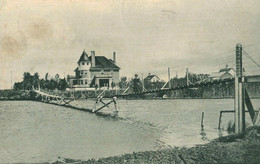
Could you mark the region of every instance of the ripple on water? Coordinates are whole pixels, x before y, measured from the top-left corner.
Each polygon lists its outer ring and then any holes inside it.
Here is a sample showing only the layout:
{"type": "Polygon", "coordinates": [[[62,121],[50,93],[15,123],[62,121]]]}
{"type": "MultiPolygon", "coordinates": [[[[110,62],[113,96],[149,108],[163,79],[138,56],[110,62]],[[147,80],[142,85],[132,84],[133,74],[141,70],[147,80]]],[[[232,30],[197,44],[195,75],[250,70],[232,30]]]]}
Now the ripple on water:
{"type": "MultiPolygon", "coordinates": [[[[0,161],[5,163],[10,162],[48,162],[57,160],[58,157],[86,160],[90,158],[94,158],[105,157],[140,151],[159,149],[167,147],[182,146],[192,146],[190,145],[205,143],[212,139],[217,138],[219,134],[225,135],[225,132],[221,133],[217,130],[219,111],[225,109],[233,109],[233,100],[133,100],[129,101],[123,100],[118,100],[119,112],[117,116],[111,115],[111,111],[108,109],[101,110],[103,114],[98,115],[69,108],[37,102],[27,101],[6,101],[0,102],[0,133],[0,154],[6,154],[0,157],[0,161]],[[200,125],[201,112],[205,112],[205,126],[202,132],[200,125]]],[[[92,108],[95,101],[78,101],[73,103],[79,107],[92,108]]],[[[234,117],[228,114],[223,116],[222,125],[226,126],[228,121],[234,117]]],[[[260,106],[260,101],[253,101],[253,106],[260,106]]]]}

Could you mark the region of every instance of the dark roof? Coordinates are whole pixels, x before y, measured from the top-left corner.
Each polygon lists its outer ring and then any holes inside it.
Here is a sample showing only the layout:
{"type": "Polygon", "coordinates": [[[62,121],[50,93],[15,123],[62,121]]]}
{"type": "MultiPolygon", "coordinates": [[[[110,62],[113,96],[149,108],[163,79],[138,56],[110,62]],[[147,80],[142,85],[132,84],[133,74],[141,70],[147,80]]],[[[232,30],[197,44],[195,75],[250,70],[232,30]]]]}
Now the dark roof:
{"type": "Polygon", "coordinates": [[[220,69],[219,72],[228,72],[233,69],[231,68],[223,68],[225,69],[220,69]]]}
{"type": "Polygon", "coordinates": [[[89,59],[87,53],[86,54],[85,49],[80,57],[79,61],[78,62],[78,63],[82,61],[88,61],[89,59]]]}
{"type": "Polygon", "coordinates": [[[154,77],[155,77],[160,80],[160,78],[156,75],[149,75],[143,80],[149,80],[149,81],[154,77]]]}
{"type": "MultiPolygon", "coordinates": [[[[104,56],[95,56],[95,67],[91,67],[92,71],[93,69],[106,68],[111,69],[115,69],[119,70],[120,68],[115,64],[114,63],[114,62],[108,59],[104,56]]],[[[89,58],[90,62],[91,60],[91,55],[89,58]]]]}

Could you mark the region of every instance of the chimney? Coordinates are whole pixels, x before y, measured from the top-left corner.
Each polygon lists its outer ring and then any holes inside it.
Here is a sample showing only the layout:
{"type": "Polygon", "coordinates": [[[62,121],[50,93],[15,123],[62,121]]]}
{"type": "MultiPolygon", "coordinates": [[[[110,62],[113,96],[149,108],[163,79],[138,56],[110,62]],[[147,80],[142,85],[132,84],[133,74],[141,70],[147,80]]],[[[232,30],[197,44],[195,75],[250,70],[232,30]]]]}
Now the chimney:
{"type": "Polygon", "coordinates": [[[91,59],[92,67],[95,67],[95,51],[91,51],[91,59]]]}
{"type": "Polygon", "coordinates": [[[113,52],[113,59],[115,65],[116,63],[116,52],[113,52]]]}

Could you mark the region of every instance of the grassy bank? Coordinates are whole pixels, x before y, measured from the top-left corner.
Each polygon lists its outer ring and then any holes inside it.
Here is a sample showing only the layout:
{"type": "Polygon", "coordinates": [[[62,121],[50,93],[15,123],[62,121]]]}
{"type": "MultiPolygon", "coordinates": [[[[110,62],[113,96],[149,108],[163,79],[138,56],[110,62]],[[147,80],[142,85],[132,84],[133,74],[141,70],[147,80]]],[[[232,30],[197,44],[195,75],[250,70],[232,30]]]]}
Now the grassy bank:
{"type": "Polygon", "coordinates": [[[208,144],[195,146],[196,147],[188,148],[183,147],[181,148],[176,147],[174,148],[155,151],[150,151],[127,154],[119,156],[105,158],[101,158],[97,160],[92,159],[87,161],[74,160],[70,159],[63,159],[54,163],[67,163],[102,164],[117,164],[126,163],[133,164],[152,163],[156,164],[160,163],[164,164],[171,163],[226,163],[246,163],[250,164],[255,163],[259,163],[260,159],[260,127],[258,126],[248,128],[244,134],[238,135],[232,135],[223,137],[212,141],[208,144]]]}
{"type": "Polygon", "coordinates": [[[17,90],[0,90],[0,101],[9,100],[9,101],[12,100],[29,100],[31,99],[30,94],[30,92],[29,91],[17,90]]]}

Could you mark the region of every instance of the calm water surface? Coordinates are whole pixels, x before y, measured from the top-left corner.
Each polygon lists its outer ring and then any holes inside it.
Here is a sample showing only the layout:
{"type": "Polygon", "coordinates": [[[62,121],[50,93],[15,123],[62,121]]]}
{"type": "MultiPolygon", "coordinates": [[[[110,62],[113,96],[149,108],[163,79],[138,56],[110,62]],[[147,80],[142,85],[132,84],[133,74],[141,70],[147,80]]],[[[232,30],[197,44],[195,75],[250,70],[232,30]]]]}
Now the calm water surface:
{"type": "MultiPolygon", "coordinates": [[[[72,109],[38,102],[26,101],[0,101],[0,160],[2,163],[11,162],[15,163],[20,162],[49,162],[57,160],[60,157],[86,160],[92,158],[105,157],[140,151],[153,150],[176,146],[189,146],[206,143],[215,138],[228,133],[222,130],[217,130],[219,113],[220,110],[233,110],[233,99],[219,100],[214,99],[210,100],[192,99],[190,100],[118,100],[118,105],[120,111],[116,117],[106,117],[72,109]],[[205,112],[205,126],[202,131],[200,125],[202,112],[205,112]]],[[[72,105],[91,108],[95,102],[91,100],[74,101],[72,105]]],[[[226,128],[229,120],[233,120],[233,113],[223,115],[222,128],[226,128]]],[[[258,108],[260,107],[260,100],[253,100],[253,105],[258,108]]],[[[110,109],[106,108],[101,112],[114,114],[110,109]]]]}

